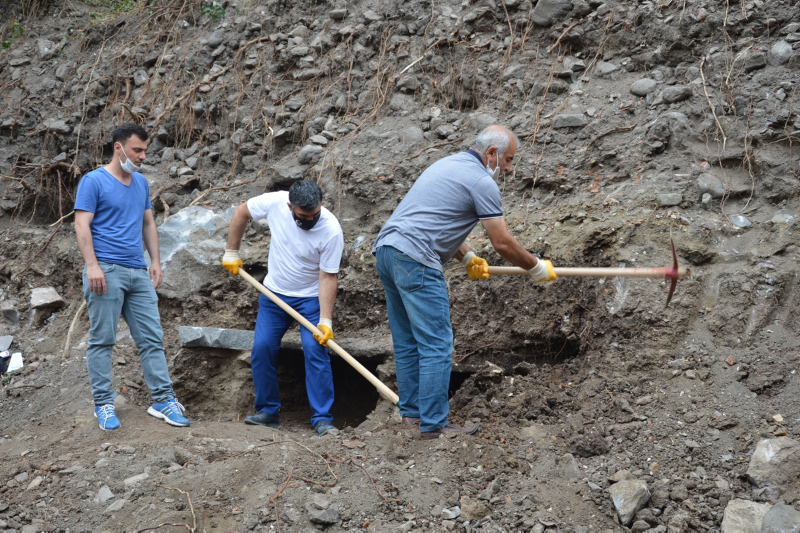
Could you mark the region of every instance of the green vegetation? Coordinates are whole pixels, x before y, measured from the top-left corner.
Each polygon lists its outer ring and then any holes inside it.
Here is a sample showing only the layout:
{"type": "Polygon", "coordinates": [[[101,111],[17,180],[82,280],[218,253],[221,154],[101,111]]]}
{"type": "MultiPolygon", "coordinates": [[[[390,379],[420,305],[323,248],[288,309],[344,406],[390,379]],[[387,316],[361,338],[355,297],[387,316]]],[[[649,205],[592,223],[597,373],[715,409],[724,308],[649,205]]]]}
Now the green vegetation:
{"type": "Polygon", "coordinates": [[[210,5],[206,5],[201,9],[201,13],[206,14],[210,16],[212,20],[216,20],[225,17],[225,10],[223,9],[218,1],[213,1],[210,5]]]}
{"type": "Polygon", "coordinates": [[[3,48],[9,48],[14,40],[12,39],[17,39],[23,36],[25,31],[21,24],[15,22],[11,24],[11,38],[0,42],[0,46],[3,48]]]}

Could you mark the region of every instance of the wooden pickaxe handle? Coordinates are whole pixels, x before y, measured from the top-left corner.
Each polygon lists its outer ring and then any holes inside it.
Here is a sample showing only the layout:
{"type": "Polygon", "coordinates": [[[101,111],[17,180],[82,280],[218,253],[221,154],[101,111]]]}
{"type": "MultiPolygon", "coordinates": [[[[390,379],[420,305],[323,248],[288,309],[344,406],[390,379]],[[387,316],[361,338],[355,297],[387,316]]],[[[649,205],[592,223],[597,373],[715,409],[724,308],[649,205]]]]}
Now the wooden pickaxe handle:
{"type": "MultiPolygon", "coordinates": [[[[399,397],[347,352],[332,340],[326,342],[326,346],[335,352],[341,357],[366,379],[382,394],[394,404],[399,406],[399,397]]],[[[238,268],[239,275],[282,309],[304,327],[314,334],[322,336],[322,334],[313,324],[269,290],[261,283],[247,273],[243,268],[238,268]]]]}
{"type": "MultiPolygon", "coordinates": [[[[558,277],[639,277],[662,278],[666,277],[670,268],[640,268],[636,267],[628,268],[606,268],[558,267],[553,269],[558,277]]],[[[529,271],[519,267],[489,266],[489,274],[494,275],[529,275],[529,271]]],[[[680,267],[677,271],[678,278],[683,277],[690,272],[687,268],[680,267]]]]}

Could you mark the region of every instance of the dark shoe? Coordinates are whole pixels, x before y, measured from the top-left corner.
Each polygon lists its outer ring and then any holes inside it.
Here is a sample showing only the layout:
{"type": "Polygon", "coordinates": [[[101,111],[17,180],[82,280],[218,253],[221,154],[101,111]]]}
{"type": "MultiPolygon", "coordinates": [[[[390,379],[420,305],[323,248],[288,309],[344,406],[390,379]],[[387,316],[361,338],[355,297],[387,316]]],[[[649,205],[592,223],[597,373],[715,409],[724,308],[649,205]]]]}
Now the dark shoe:
{"type": "Polygon", "coordinates": [[[479,428],[479,424],[472,424],[464,426],[459,426],[451,424],[438,430],[430,432],[425,432],[421,433],[421,440],[427,440],[436,439],[443,435],[454,435],[458,434],[473,435],[479,428]]]}
{"type": "Polygon", "coordinates": [[[319,420],[314,426],[315,431],[317,436],[321,437],[327,434],[338,435],[339,430],[329,422],[325,420],[319,420]]]}
{"type": "Polygon", "coordinates": [[[259,412],[255,414],[248,416],[244,419],[245,424],[265,426],[265,427],[278,428],[279,426],[279,415],[271,415],[265,412],[259,412]]]}
{"type": "Polygon", "coordinates": [[[400,422],[404,425],[419,425],[421,421],[422,420],[418,417],[413,417],[403,416],[402,418],[402,422],[400,422]]]}

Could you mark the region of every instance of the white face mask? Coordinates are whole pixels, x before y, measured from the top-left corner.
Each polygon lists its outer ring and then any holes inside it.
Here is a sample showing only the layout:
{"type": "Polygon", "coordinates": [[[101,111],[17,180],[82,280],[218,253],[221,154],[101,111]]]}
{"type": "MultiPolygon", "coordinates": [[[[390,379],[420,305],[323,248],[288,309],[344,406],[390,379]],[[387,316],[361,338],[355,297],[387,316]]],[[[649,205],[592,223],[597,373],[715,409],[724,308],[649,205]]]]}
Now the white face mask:
{"type": "Polygon", "coordinates": [[[496,168],[492,170],[489,166],[488,161],[488,155],[487,158],[487,162],[486,169],[488,173],[492,176],[492,178],[496,180],[499,176],[501,172],[499,161],[500,155],[499,157],[499,150],[496,154],[496,168]]]}
{"type": "Polygon", "coordinates": [[[125,155],[126,161],[122,163],[121,157],[120,160],[121,168],[126,172],[130,174],[137,172],[141,169],[141,165],[139,166],[135,165],[126,154],[125,150],[121,147],[123,154],[125,155]]]}

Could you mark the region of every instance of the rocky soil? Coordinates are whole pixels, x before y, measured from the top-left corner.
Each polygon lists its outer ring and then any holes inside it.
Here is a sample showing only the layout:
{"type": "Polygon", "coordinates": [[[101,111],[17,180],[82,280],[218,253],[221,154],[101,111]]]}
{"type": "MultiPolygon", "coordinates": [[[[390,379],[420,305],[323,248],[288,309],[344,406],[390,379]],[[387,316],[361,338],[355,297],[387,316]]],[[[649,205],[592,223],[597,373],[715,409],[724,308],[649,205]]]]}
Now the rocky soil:
{"type": "MultiPolygon", "coordinates": [[[[474,2],[319,2],[158,0],[1,0],[0,45],[0,349],[23,354],[24,368],[4,375],[0,412],[0,530],[31,531],[356,531],[800,531],[800,407],[798,283],[800,192],[800,1],[478,0],[474,2]],[[286,188],[299,177],[318,180],[344,229],[346,245],[335,316],[336,340],[391,386],[395,387],[385,303],[369,250],[380,227],[422,170],[441,157],[466,148],[478,130],[496,121],[513,129],[522,141],[514,173],[501,182],[508,227],[526,247],[562,266],[668,266],[673,237],[681,264],[691,269],[666,309],[667,282],[653,279],[564,279],[542,286],[511,276],[471,282],[455,264],[446,269],[456,343],[451,405],[453,421],[480,421],[477,436],[425,442],[399,421],[395,409],[335,355],[337,436],[311,437],[296,331],[287,337],[279,370],[285,405],[280,431],[243,425],[253,401],[247,350],[182,346],[182,325],[252,330],[258,294],[219,267],[231,207],[253,195],[286,188]],[[81,310],[80,259],[70,213],[78,179],[111,156],[110,131],[122,121],[137,121],[153,132],[146,167],[161,237],[165,283],[159,290],[165,345],[179,395],[193,426],[177,430],[145,414],[148,398],[130,335],[122,321],[113,360],[122,429],[106,434],[96,427],[83,358],[89,321],[81,310]]],[[[245,235],[244,264],[253,275],[264,275],[270,233],[256,224],[245,235]]],[[[468,242],[492,264],[503,264],[478,227],[468,242]]]]}

